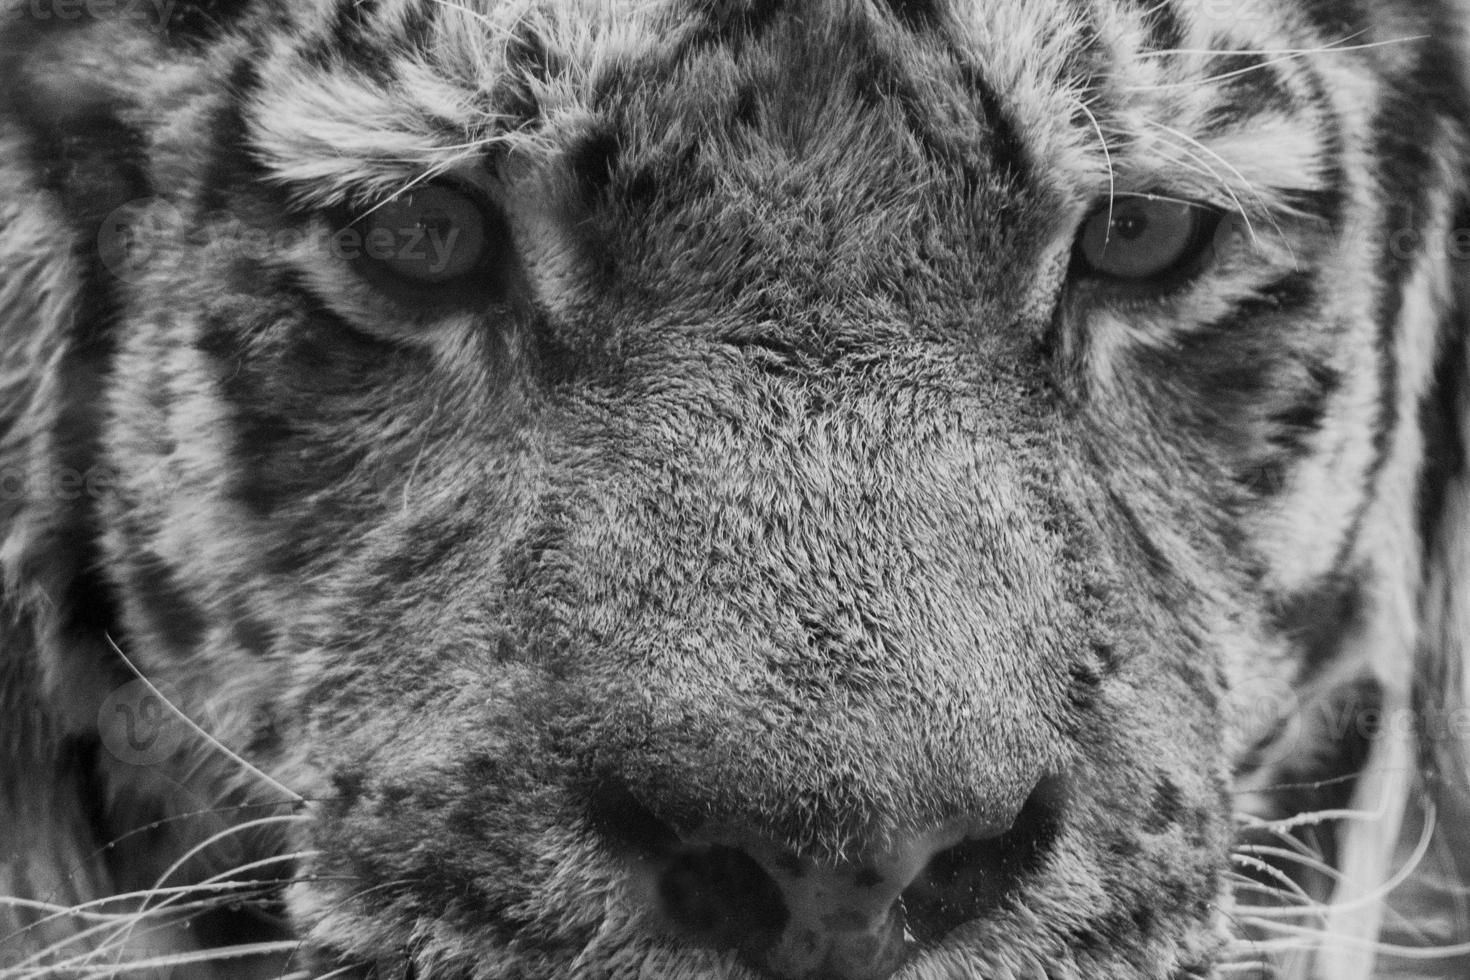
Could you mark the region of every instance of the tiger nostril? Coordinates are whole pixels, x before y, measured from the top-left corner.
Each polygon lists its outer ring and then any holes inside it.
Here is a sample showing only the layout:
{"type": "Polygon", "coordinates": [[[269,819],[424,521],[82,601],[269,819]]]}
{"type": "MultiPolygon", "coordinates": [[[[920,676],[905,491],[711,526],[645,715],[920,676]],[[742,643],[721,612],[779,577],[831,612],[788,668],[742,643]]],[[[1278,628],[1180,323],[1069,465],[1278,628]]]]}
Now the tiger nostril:
{"type": "Polygon", "coordinates": [[[1009,828],[997,836],[965,840],[934,855],[922,871],[901,893],[913,937],[921,943],[937,941],[955,928],[977,918],[999,905],[1027,876],[1035,872],[1046,857],[1060,829],[1065,795],[1064,785],[1059,778],[1043,779],[1029,796],[1009,828]]]}
{"type": "Polygon", "coordinates": [[[660,909],[672,924],[700,944],[723,950],[736,949],[751,955],[773,942],[785,926],[788,915],[779,887],[757,861],[739,849],[718,844],[690,844],[621,785],[603,783],[591,796],[589,811],[591,827],[633,857],[658,869],[654,883],[660,909]]]}
{"type": "Polygon", "coordinates": [[[662,859],[672,855],[682,842],[676,831],[651,811],[623,786],[613,783],[601,783],[593,790],[589,797],[588,815],[590,826],[606,839],[645,859],[662,859]]]}
{"type": "Polygon", "coordinates": [[[665,914],[676,924],[710,946],[755,954],[771,944],[784,931],[789,915],[779,887],[752,857],[737,849],[717,844],[701,848],[693,846],[675,856],[658,878],[658,892],[665,914]]]}

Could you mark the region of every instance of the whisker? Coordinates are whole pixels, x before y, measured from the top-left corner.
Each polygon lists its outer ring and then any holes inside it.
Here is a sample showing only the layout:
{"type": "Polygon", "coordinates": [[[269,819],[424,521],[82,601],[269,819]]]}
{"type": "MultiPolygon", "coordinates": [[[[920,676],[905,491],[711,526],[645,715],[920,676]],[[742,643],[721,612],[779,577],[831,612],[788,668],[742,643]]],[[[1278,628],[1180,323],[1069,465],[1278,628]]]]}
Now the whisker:
{"type": "MultiPolygon", "coordinates": [[[[131,898],[145,898],[159,894],[191,894],[201,890],[200,886],[188,885],[153,890],[121,893],[70,906],[0,895],[0,905],[33,910],[51,912],[46,917],[0,938],[0,946],[50,922],[66,917],[105,920],[136,917],[137,910],[116,912],[92,911],[93,907],[125,901],[131,898]]],[[[267,883],[258,881],[244,882],[221,882],[209,887],[209,891],[232,890],[253,890],[267,883]]],[[[282,884],[296,879],[273,879],[268,884],[282,884]]]]}
{"type": "Polygon", "coordinates": [[[109,634],[103,634],[112,650],[144,685],[156,697],[182,722],[192,731],[242,768],[285,795],[294,803],[305,804],[305,799],[234,752],[192,720],[179,708],[171,703],[132,662],[109,634]]]}
{"type": "MultiPolygon", "coordinates": [[[[87,964],[96,958],[122,946],[128,931],[143,919],[166,919],[165,924],[187,917],[179,913],[198,910],[204,911],[221,905],[221,899],[213,898],[174,909],[169,916],[147,914],[135,912],[113,916],[104,921],[72,933],[50,945],[38,950],[11,966],[15,970],[42,970],[49,972],[87,964]],[[106,934],[97,944],[84,950],[67,952],[72,946],[106,934]]],[[[10,975],[0,970],[0,979],[10,975]]]]}
{"type": "Polygon", "coordinates": [[[1330,810],[1311,811],[1285,818],[1270,820],[1261,820],[1254,818],[1245,822],[1244,826],[1250,829],[1271,829],[1283,832],[1301,827],[1316,826],[1333,821],[1350,821],[1381,822],[1385,816],[1383,811],[1369,811],[1346,809],[1328,809],[1330,810]]]}
{"type": "MultiPolygon", "coordinates": [[[[1289,831],[1267,826],[1246,826],[1245,828],[1253,833],[1264,834],[1275,840],[1278,844],[1306,857],[1322,860],[1326,859],[1325,854],[1310,841],[1289,831]]],[[[1243,841],[1237,844],[1237,848],[1253,842],[1243,841]]]]}
{"type": "MultiPolygon", "coordinates": [[[[144,903],[138,909],[116,913],[84,913],[90,917],[102,917],[102,921],[72,934],[52,945],[37,951],[16,964],[17,968],[38,966],[43,960],[77,943],[110,932],[96,947],[44,966],[48,971],[86,963],[111,949],[125,945],[135,927],[146,920],[163,920],[158,924],[166,924],[188,918],[187,913],[206,911],[239,901],[240,894],[218,895],[221,891],[242,893],[248,898],[256,892],[267,894],[285,885],[304,880],[322,880],[315,878],[292,877],[251,882],[220,882],[215,884],[178,886],[109,897],[90,904],[118,901],[126,897],[139,897],[144,903]],[[146,906],[147,899],[157,894],[169,895],[167,901],[151,908],[146,906]],[[208,896],[194,901],[181,901],[185,896],[202,893],[208,896]]],[[[11,935],[18,936],[42,923],[35,923],[11,935]]],[[[63,909],[61,914],[70,913],[74,909],[63,909]]],[[[0,970],[0,979],[7,975],[0,970]]]]}
{"type": "Polygon", "coordinates": [[[300,940],[282,940],[220,947],[199,951],[170,954],[111,964],[106,966],[67,974],[67,980],[114,980],[120,972],[132,972],[144,970],[164,970],[182,966],[211,963],[291,952],[299,948],[300,940]]]}
{"type": "MultiPolygon", "coordinates": [[[[1145,123],[1182,141],[1184,145],[1175,146],[1207,167],[1218,180],[1220,175],[1205,161],[1199,158],[1190,150],[1191,145],[1216,160],[1234,175],[1255,197],[1276,228],[1277,233],[1286,241],[1286,237],[1271,215],[1270,207],[1259,191],[1231,164],[1218,153],[1196,139],[1180,131],[1151,119],[1145,118],[1145,123]]],[[[1245,224],[1252,242],[1256,243],[1258,239],[1248,213],[1228,182],[1221,180],[1220,185],[1235,203],[1245,224]]]]}
{"type": "Polygon", "coordinates": [[[1290,850],[1264,845],[1239,845],[1236,849],[1237,853],[1261,857],[1273,857],[1299,865],[1338,881],[1346,880],[1340,871],[1325,861],[1309,857],[1290,850]]]}
{"type": "Polygon", "coordinates": [[[1211,903],[1210,907],[1218,911],[1236,927],[1236,941],[1245,946],[1249,946],[1252,951],[1256,952],[1260,950],[1260,944],[1252,938],[1241,935],[1244,931],[1240,919],[1230,910],[1211,903]]]}
{"type": "MultiPolygon", "coordinates": [[[[471,158],[475,153],[466,151],[448,159],[442,160],[410,179],[401,187],[364,211],[354,216],[354,222],[362,220],[416,188],[443,175],[463,160],[471,158]]],[[[479,144],[474,147],[478,150],[479,144]]]]}
{"type": "MultiPolygon", "coordinates": [[[[184,866],[193,857],[219,841],[254,827],[291,822],[299,822],[307,819],[304,815],[291,814],[259,818],[239,824],[213,835],[186,851],[168,867],[156,881],[151,893],[155,893],[165,885],[170,877],[184,866]]],[[[116,927],[116,933],[105,940],[103,946],[125,945],[129,940],[135,927],[151,914],[157,916],[163,914],[174,898],[170,898],[156,906],[150,908],[150,897],[144,897],[139,906],[137,917],[130,922],[116,927]]],[[[223,874],[236,873],[233,868],[223,874]]]]}
{"type": "Polygon", "coordinates": [[[1315,55],[1342,52],[1346,53],[1426,39],[1429,35],[1416,35],[1397,39],[1353,45],[1307,49],[1265,49],[1224,51],[1216,49],[1172,49],[1165,51],[1137,52],[1138,57],[1182,56],[1218,56],[1224,54],[1271,56],[1268,61],[1196,79],[1186,79],[1175,82],[1162,82],[1145,85],[1119,85],[1120,90],[1141,93],[1184,88],[1196,88],[1242,76],[1315,55]]]}
{"type": "Polygon", "coordinates": [[[1415,960],[1431,960],[1470,955],[1470,942],[1417,947],[1395,944],[1251,916],[1246,916],[1242,921],[1267,931],[1302,937],[1319,942],[1326,940],[1351,948],[1415,960]]]}
{"type": "Polygon", "coordinates": [[[1269,794],[1275,792],[1290,790],[1299,790],[1304,791],[1317,790],[1345,784],[1355,783],[1359,778],[1359,774],[1351,773],[1340,776],[1305,782],[1292,782],[1280,783],[1263,786],[1254,786],[1232,789],[1231,795],[1269,794]]]}
{"type": "Polygon", "coordinates": [[[1088,118],[1098,138],[1105,160],[1108,172],[1108,202],[1107,229],[1104,240],[1104,247],[1109,243],[1112,228],[1116,183],[1116,172],[1107,140],[1096,117],[1083,99],[1078,98],[1073,101],[1088,118]]]}
{"type": "MultiPolygon", "coordinates": [[[[1254,855],[1231,853],[1231,861],[1252,869],[1266,875],[1279,882],[1282,887],[1289,890],[1293,895],[1305,902],[1315,902],[1301,885],[1280,869],[1254,855]]],[[[1244,880],[1259,884],[1252,879],[1244,878],[1244,880]]]]}
{"type": "MultiPolygon", "coordinates": [[[[293,801],[247,803],[205,808],[174,814],[154,820],[112,838],[105,844],[92,850],[84,860],[79,860],[67,877],[68,881],[74,880],[78,874],[84,873],[90,862],[106,854],[109,850],[139,835],[151,833],[170,824],[205,816],[214,816],[246,810],[275,808],[298,805],[293,801]]],[[[332,797],[322,797],[308,799],[307,802],[328,802],[332,797]]]]}
{"type": "MultiPolygon", "coordinates": [[[[1212,184],[1223,186],[1219,173],[1210,169],[1198,159],[1181,159],[1170,154],[1174,152],[1189,153],[1186,149],[1171,142],[1161,141],[1152,147],[1152,151],[1156,153],[1168,163],[1197,176],[1212,184]]],[[[1226,188],[1226,192],[1233,200],[1236,212],[1243,212],[1243,207],[1237,197],[1226,188]]]]}
{"type": "MultiPolygon", "coordinates": [[[[335,969],[327,973],[314,976],[307,975],[307,980],[328,980],[345,975],[350,972],[359,968],[359,965],[350,965],[335,969]]],[[[282,980],[291,980],[287,976],[279,979],[282,980]]]]}
{"type": "Polygon", "coordinates": [[[308,819],[302,814],[289,814],[258,818],[240,823],[214,834],[188,849],[171,864],[160,876],[155,884],[155,888],[161,887],[193,857],[220,841],[242,832],[259,827],[285,823],[302,822],[308,819]]]}
{"type": "Polygon", "coordinates": [[[1276,886],[1266,885],[1256,880],[1235,875],[1226,877],[1232,882],[1232,897],[1245,893],[1258,896],[1263,899],[1274,899],[1280,904],[1266,905],[1256,902],[1236,903],[1235,908],[1250,908],[1251,914],[1277,918],[1294,918],[1309,915],[1324,919],[1330,910],[1320,903],[1301,898],[1276,886]]]}
{"type": "Polygon", "coordinates": [[[1257,48],[1253,49],[1219,48],[1175,48],[1136,52],[1138,57],[1164,57],[1182,55],[1215,56],[1226,55],[1283,56],[1294,58],[1332,53],[1353,52],[1429,39],[1430,34],[1410,35],[1380,41],[1351,44],[1345,43],[1352,38],[1363,35],[1364,31],[1358,31],[1339,42],[1311,48],[1257,48]]]}

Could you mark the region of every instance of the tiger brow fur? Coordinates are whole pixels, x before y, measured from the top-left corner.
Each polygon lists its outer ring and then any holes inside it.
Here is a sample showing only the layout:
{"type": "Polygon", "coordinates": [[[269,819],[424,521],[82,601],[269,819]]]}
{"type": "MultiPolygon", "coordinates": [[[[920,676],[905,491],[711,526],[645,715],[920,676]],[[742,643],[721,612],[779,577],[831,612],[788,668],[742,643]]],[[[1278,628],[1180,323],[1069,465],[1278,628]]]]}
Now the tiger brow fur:
{"type": "MultiPolygon", "coordinates": [[[[1084,436],[1057,435],[1038,411],[998,399],[965,423],[978,443],[1010,425],[1010,456],[973,462],[932,432],[950,468],[903,456],[934,490],[924,518],[904,509],[911,484],[892,487],[892,526],[801,539],[803,510],[770,508],[794,529],[770,566],[797,575],[801,561],[880,603],[888,593],[841,578],[863,546],[903,541],[940,597],[966,579],[929,521],[945,515],[965,476],[1045,485],[1039,445],[1065,457],[1068,496],[1047,530],[1075,550],[1094,519],[1134,568],[1058,573],[1049,656],[985,676],[1020,703],[1063,688],[1139,682],[1148,653],[1069,626],[1075,592],[1154,574],[1170,601],[1247,592],[1255,604],[1167,609],[1133,629],[1216,639],[1208,664],[1151,664],[1184,702],[1219,718],[1168,717],[1181,746],[1218,743],[1219,758],[1167,759],[1171,780],[1118,749],[1102,782],[1200,816],[1188,857],[1218,852],[1219,892],[1185,938],[1130,940],[1156,915],[1185,914],[1175,881],[1139,857],[1136,903],[1104,860],[1065,852],[1066,893],[1021,891],[984,949],[945,946],[904,980],[968,977],[1327,977],[1330,980],[1462,976],[1469,962],[1470,483],[1467,483],[1465,14],[1456,3],[361,1],[108,6],[108,16],[10,1],[0,28],[0,980],[124,975],[314,977],[620,975],[747,980],[730,957],[660,945],[621,898],[600,853],[566,826],[537,826],[539,849],[496,866],[524,923],[524,946],[474,933],[423,896],[473,892],[434,834],[457,842],[453,823],[425,823],[411,847],[364,800],[420,800],[418,777],[460,745],[498,738],[509,757],[543,752],[508,723],[440,713],[501,689],[478,685],[486,648],[508,688],[533,673],[508,652],[560,621],[463,610],[492,587],[460,571],[475,541],[528,591],[600,521],[646,529],[595,539],[626,559],[581,572],[623,586],[646,565],[674,592],[710,558],[680,552],[659,509],[697,513],[701,486],[628,502],[670,447],[734,470],[750,460],[741,426],[761,431],[814,511],[860,482],[843,435],[889,465],[843,397],[877,418],[889,406],[866,386],[889,366],[925,393],[961,389],[933,358],[983,365],[975,374],[997,390],[1064,393],[1084,436]],[[479,180],[514,225],[525,316],[498,320],[387,297],[300,245],[324,214],[366,209],[442,177],[479,180]],[[1094,305],[1065,284],[1077,223],[1102,202],[1159,191],[1236,215],[1253,256],[1213,269],[1208,290],[1165,305],[1094,305]],[[195,726],[165,764],[115,759],[98,730],[129,661],[195,726]],[[607,424],[626,442],[571,445],[562,457],[520,463],[533,432],[501,436],[601,363],[585,430],[607,424]],[[120,205],[164,201],[154,233],[163,259],[136,283],[102,266],[97,231],[120,205]],[[505,504],[508,558],[490,544],[468,481],[544,491],[545,514],[505,504]],[[728,444],[681,441],[691,403],[733,420],[728,444]],[[388,786],[353,752],[400,744],[409,775],[388,786]],[[763,358],[772,379],[721,389],[723,358],[763,358]],[[418,601],[447,680],[413,660],[418,601]],[[798,435],[752,413],[752,390],[795,418],[798,435]],[[251,230],[296,251],[229,252],[251,230]],[[365,377],[385,392],[381,405],[355,403],[365,377]],[[501,437],[504,470],[475,460],[501,437]],[[1054,651],[1093,644],[1100,663],[1054,651]]],[[[877,832],[853,821],[803,822],[776,803],[761,811],[795,851],[841,857],[877,832]]],[[[884,834],[926,818],[938,792],[863,773],[879,786],[868,798],[884,834]]],[[[660,760],[638,754],[639,737],[697,756],[704,744],[657,727],[595,729],[611,749],[657,772],[660,760]]],[[[677,631],[584,585],[585,621],[621,617],[672,644],[677,631]]],[[[1078,825],[1111,830],[1104,791],[1078,775],[1078,825]]],[[[1072,688],[1051,720],[1091,732],[1085,700],[1072,688]]],[[[871,752],[873,769],[904,759],[866,730],[840,733],[871,752]]],[[[528,694],[505,717],[572,724],[528,694]]],[[[585,713],[621,718],[623,702],[589,693],[585,713]]],[[[777,583],[787,605],[819,604],[802,584],[777,583]]],[[[927,637],[917,612],[892,636],[927,637]]],[[[732,512],[747,504],[734,489],[716,502],[732,512]]]]}

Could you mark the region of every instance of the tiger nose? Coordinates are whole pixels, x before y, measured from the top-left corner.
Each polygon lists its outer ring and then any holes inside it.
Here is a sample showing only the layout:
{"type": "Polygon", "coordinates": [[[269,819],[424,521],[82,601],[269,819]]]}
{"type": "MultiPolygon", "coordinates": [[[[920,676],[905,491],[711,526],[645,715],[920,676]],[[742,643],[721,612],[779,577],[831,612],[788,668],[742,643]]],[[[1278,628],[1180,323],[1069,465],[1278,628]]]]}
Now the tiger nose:
{"type": "Polygon", "coordinates": [[[714,949],[737,950],[746,961],[779,980],[886,980],[899,970],[910,950],[990,911],[1042,858],[1056,830],[1055,793],[1037,790],[1014,819],[1002,822],[959,819],[867,849],[842,861],[816,861],[758,837],[737,832],[707,832],[683,837],[627,796],[603,811],[602,830],[641,851],[639,864],[651,901],[684,938],[714,949]]]}
{"type": "Polygon", "coordinates": [[[734,944],[749,958],[782,980],[819,977],[835,980],[886,980],[900,967],[906,953],[907,917],[900,896],[918,877],[933,856],[965,836],[958,830],[922,836],[842,864],[816,864],[775,846],[752,840],[724,841],[687,845],[669,861],[658,878],[658,896],[664,913],[675,922],[722,945],[734,944]]]}

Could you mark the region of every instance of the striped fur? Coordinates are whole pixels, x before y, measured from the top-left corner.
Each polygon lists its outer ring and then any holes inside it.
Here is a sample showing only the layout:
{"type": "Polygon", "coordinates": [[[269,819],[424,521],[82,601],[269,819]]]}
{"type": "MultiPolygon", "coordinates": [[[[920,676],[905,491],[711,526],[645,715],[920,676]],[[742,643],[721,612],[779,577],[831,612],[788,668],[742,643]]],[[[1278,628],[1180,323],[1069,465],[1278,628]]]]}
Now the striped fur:
{"type": "Polygon", "coordinates": [[[1066,0],[266,0],[78,5],[0,3],[0,900],[0,980],[91,977],[752,980],[796,972],[763,943],[681,929],[657,894],[673,840],[766,841],[797,868],[844,869],[956,819],[1003,830],[1004,852],[954,908],[905,893],[913,934],[898,979],[1457,978],[1470,966],[1470,673],[1470,538],[1466,17],[1450,0],[1066,0]],[[423,186],[451,186],[486,201],[496,265],[443,288],[414,287],[343,251],[342,225],[423,186]],[[1200,267],[1164,286],[1125,288],[1085,274],[1074,242],[1097,209],[1147,193],[1193,202],[1224,215],[1200,267]]]}

